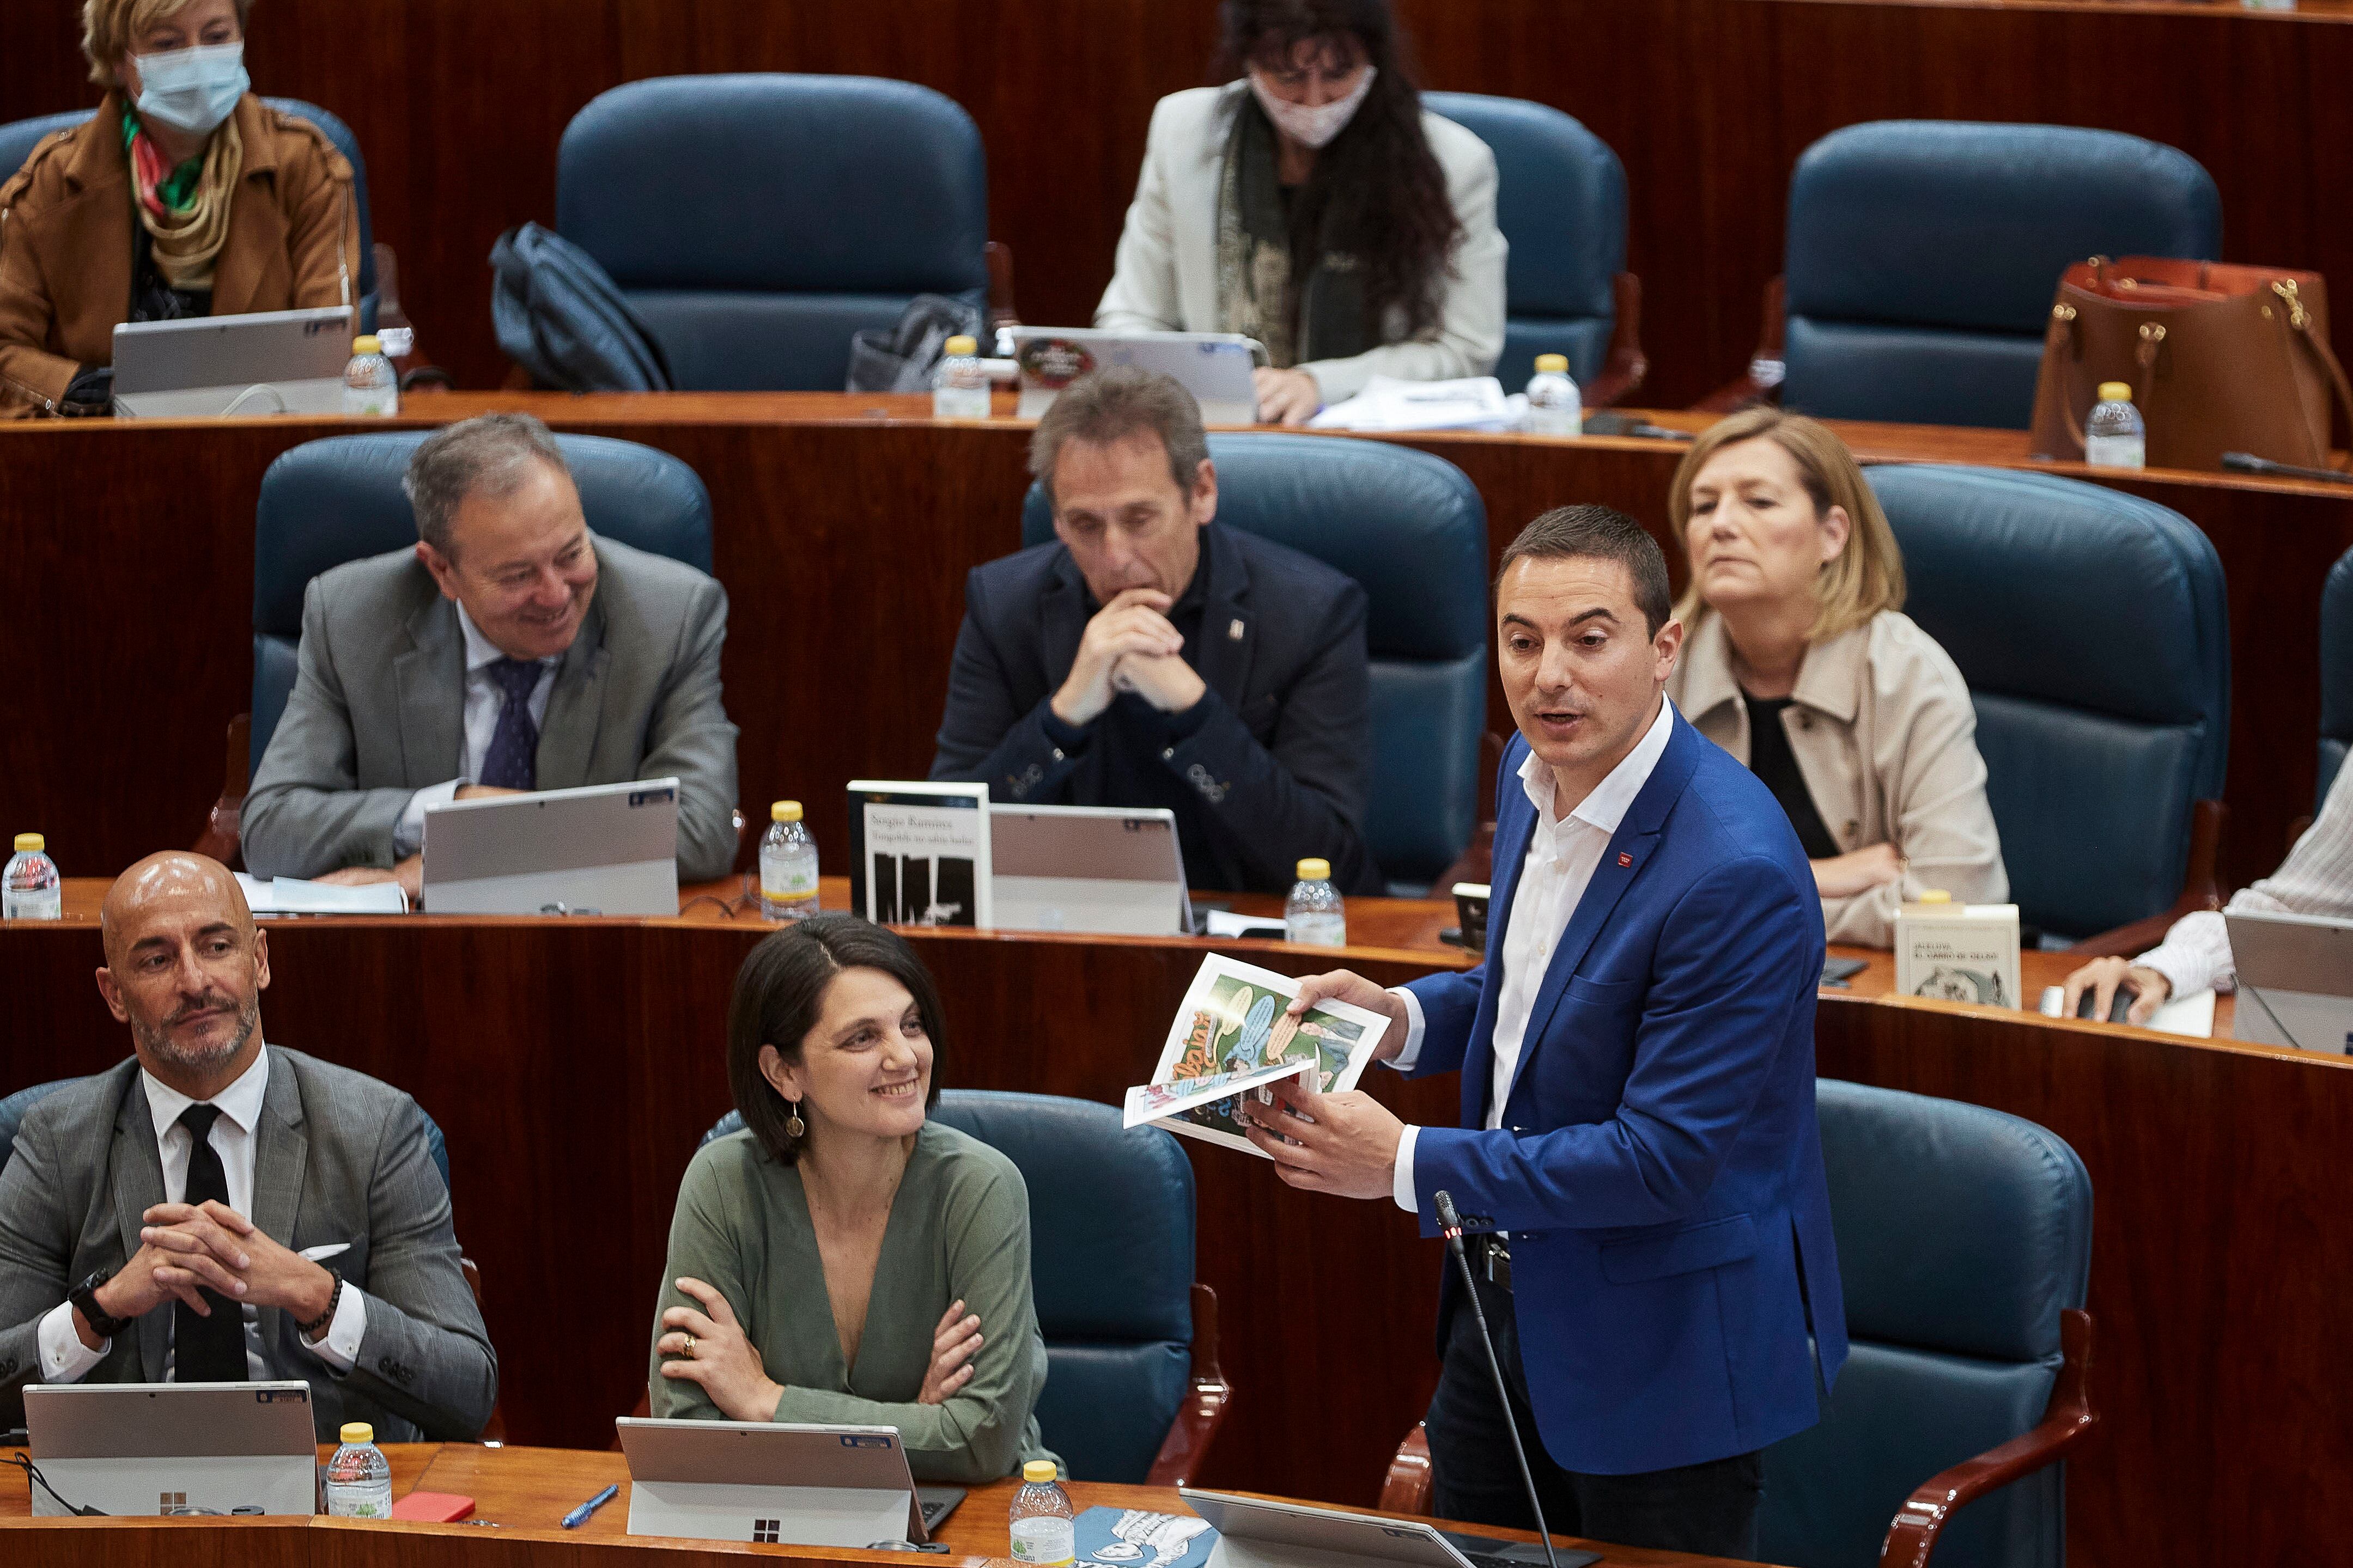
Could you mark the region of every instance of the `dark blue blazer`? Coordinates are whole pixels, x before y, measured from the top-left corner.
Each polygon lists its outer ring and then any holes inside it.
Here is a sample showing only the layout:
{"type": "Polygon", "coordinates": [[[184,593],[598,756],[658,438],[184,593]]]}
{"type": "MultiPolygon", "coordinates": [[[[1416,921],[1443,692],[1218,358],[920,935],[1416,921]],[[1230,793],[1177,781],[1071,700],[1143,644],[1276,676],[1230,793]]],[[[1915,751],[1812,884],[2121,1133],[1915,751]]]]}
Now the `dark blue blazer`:
{"type": "Polygon", "coordinates": [[[1516,1321],[1532,1403],[1547,1453],[1570,1471],[1620,1475],[1704,1462],[1762,1447],[1817,1420],[1815,1339],[1823,1380],[1834,1380],[1848,1346],[1815,1104],[1814,1017],[1825,934],[1810,867],[1782,809],[1762,782],[1677,715],[1665,751],[1615,834],[1546,968],[1500,1129],[1484,1131],[1502,952],[1536,816],[1518,773],[1529,747],[1515,735],[1499,771],[1489,959],[1477,969],[1412,982],[1427,1026],[1414,1074],[1461,1070],[1462,1127],[1418,1133],[1412,1178],[1426,1232],[1433,1232],[1432,1194],[1448,1189],[1471,1228],[1510,1230],[1516,1321]]]}
{"type": "Polygon", "coordinates": [[[1050,700],[1068,676],[1095,605],[1076,563],[1058,541],[973,569],[930,778],[989,784],[992,800],[1008,804],[1171,807],[1176,813],[1188,880],[1194,889],[1287,891],[1300,858],[1326,858],[1344,893],[1379,893],[1382,882],[1362,839],[1372,753],[1366,593],[1353,579],[1299,552],[1214,521],[1202,530],[1207,579],[1201,630],[1190,658],[1209,691],[1158,754],[1113,758],[1100,739],[1071,754],[1054,741],[1050,700]]]}

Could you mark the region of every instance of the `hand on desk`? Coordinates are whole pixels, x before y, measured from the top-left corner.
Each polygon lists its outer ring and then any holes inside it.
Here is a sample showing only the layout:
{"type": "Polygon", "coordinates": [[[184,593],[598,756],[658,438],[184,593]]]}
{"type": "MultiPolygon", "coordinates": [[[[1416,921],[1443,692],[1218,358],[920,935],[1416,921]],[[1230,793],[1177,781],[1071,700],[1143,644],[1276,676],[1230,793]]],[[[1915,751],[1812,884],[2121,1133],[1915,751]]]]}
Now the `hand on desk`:
{"type": "Polygon", "coordinates": [[[1303,370],[1258,367],[1252,373],[1260,422],[1302,426],[1324,406],[1320,387],[1312,375],[1303,370]]]}
{"type": "Polygon", "coordinates": [[[421,903],[422,890],[421,876],[422,852],[406,858],[389,868],[368,867],[348,867],[314,879],[321,883],[338,886],[364,886],[396,881],[401,886],[412,907],[421,903]]]}
{"type": "Polygon", "coordinates": [[[674,1282],[681,1292],[702,1303],[703,1310],[684,1307],[669,1307],[661,1316],[665,1332],[658,1342],[662,1376],[697,1383],[725,1417],[741,1421],[771,1421],[782,1393],[782,1386],[766,1377],[761,1355],[742,1329],[729,1303],[716,1288],[692,1277],[681,1277],[674,1282]]]}
{"type": "Polygon", "coordinates": [[[1296,1188],[1356,1198],[1387,1198],[1392,1194],[1394,1172],[1404,1124],[1372,1097],[1358,1090],[1320,1095],[1303,1079],[1287,1079],[1269,1086],[1276,1103],[1261,1104],[1255,1094],[1243,1095],[1241,1113],[1251,1142],[1274,1161],[1281,1179],[1296,1188]]]}
{"type": "Polygon", "coordinates": [[[1825,899],[1853,897],[1899,879],[1906,865],[1894,845],[1884,842],[1811,863],[1820,896],[1825,899]]]}
{"type": "Polygon", "coordinates": [[[2072,973],[2065,981],[2063,1016],[2073,1018],[2086,989],[2094,994],[2093,1018],[2107,1020],[2120,984],[2136,994],[2125,1021],[2135,1026],[2145,1026],[2170,995],[2170,983],[2167,976],[2153,968],[2131,963],[2120,957],[2105,957],[2094,960],[2072,973]]]}

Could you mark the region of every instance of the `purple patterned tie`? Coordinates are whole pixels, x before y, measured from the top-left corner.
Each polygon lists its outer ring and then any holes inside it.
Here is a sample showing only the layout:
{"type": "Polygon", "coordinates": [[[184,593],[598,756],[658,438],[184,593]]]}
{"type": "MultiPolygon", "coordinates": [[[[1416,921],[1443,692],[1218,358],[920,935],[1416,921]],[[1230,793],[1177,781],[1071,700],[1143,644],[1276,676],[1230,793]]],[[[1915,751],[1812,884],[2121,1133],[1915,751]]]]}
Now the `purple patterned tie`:
{"type": "Polygon", "coordinates": [[[485,667],[487,674],[504,694],[496,726],[480,771],[479,784],[528,792],[535,789],[535,758],[539,729],[530,713],[530,698],[544,670],[539,662],[502,658],[485,667]]]}

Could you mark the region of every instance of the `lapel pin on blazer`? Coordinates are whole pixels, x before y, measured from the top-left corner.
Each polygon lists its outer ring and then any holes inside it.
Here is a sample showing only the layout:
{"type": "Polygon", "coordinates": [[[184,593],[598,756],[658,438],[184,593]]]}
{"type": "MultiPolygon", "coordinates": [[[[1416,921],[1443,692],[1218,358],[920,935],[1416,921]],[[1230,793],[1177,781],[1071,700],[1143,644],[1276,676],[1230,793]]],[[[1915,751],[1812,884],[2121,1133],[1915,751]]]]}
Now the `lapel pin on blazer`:
{"type": "Polygon", "coordinates": [[[1617,858],[1617,864],[1621,868],[1630,867],[1634,862],[1630,852],[1620,851],[1617,858]]]}

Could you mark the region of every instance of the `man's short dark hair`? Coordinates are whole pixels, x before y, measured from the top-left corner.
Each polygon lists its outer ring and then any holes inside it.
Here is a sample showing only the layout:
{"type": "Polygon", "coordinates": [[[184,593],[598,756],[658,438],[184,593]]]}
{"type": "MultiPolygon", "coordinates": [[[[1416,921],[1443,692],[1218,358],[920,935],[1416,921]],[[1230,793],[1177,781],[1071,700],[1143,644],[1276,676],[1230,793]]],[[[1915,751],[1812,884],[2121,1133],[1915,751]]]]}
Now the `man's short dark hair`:
{"type": "Polygon", "coordinates": [[[528,414],[492,412],[442,427],[420,444],[411,458],[402,487],[412,505],[420,538],[445,554],[451,554],[451,528],[457,510],[469,496],[481,494],[495,500],[513,493],[523,483],[534,463],[544,464],[569,478],[569,469],[553,434],[543,423],[528,414]]]}
{"type": "Polygon", "coordinates": [[[945,1050],[942,1007],[935,984],[915,950],[898,933],[852,915],[829,914],[804,920],[761,940],[746,957],[736,977],[727,1021],[727,1072],[735,1104],[747,1128],[770,1156],[787,1164],[796,1163],[807,1131],[796,1138],[786,1129],[793,1109],[760,1071],[761,1047],[773,1045],[786,1062],[798,1065],[807,1036],[821,1017],[824,995],[835,975],[849,968],[873,968],[899,981],[913,997],[934,1051],[926,1107],[937,1105],[945,1050]]]}
{"type": "Polygon", "coordinates": [[[1654,637],[1672,615],[1672,599],[1665,557],[1657,542],[1631,517],[1606,505],[1582,504],[1554,509],[1528,523],[1504,551],[1496,577],[1496,586],[1518,560],[1596,559],[1616,562],[1625,566],[1633,586],[1635,603],[1644,616],[1648,636],[1654,637]]]}
{"type": "Polygon", "coordinates": [[[1201,463],[1209,456],[1198,403],[1191,393],[1171,377],[1130,366],[1115,366],[1087,374],[1060,393],[1033,434],[1029,455],[1029,470],[1052,501],[1055,466],[1063,445],[1073,438],[1092,445],[1109,445],[1138,432],[1156,435],[1166,449],[1172,477],[1180,491],[1190,493],[1201,463]]]}

